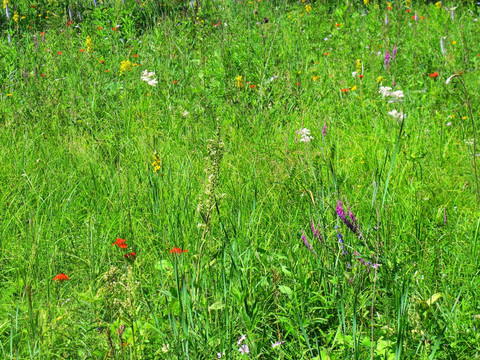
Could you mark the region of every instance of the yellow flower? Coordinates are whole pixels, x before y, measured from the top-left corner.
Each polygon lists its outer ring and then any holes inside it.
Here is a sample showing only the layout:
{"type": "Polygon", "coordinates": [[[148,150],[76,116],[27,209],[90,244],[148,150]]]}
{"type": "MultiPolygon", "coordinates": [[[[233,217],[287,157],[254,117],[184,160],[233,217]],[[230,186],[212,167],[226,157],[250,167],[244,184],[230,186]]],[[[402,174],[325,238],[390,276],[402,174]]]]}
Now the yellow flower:
{"type": "Polygon", "coordinates": [[[312,9],[312,8],[308,3],[306,6],[305,4],[305,9],[308,14],[312,9]]]}
{"type": "Polygon", "coordinates": [[[299,73],[297,74],[301,74],[301,70],[297,72],[299,73]]]}
{"type": "Polygon", "coordinates": [[[452,41],[452,45],[456,45],[458,43],[456,41],[452,41]]]}
{"type": "Polygon", "coordinates": [[[357,89],[357,86],[355,85],[349,90],[354,91],[357,89]]]}
{"type": "Polygon", "coordinates": [[[13,20],[17,23],[19,22],[20,17],[16,12],[13,16],[13,20]]]}
{"type": "Polygon", "coordinates": [[[94,48],[93,42],[90,36],[87,36],[86,41],[86,51],[88,52],[92,52],[94,48]]]}
{"type": "Polygon", "coordinates": [[[241,88],[239,87],[243,87],[243,80],[242,76],[238,75],[235,79],[235,86],[241,88]]]}
{"type": "Polygon", "coordinates": [[[314,82],[318,80],[318,76],[316,75],[312,77],[312,79],[314,82]]]}
{"type": "Polygon", "coordinates": [[[408,7],[410,7],[411,0],[406,0],[405,2],[405,6],[408,7]]]}
{"type": "Polygon", "coordinates": [[[357,59],[356,62],[356,66],[357,72],[361,70],[362,66],[361,59],[357,59]]]}
{"type": "Polygon", "coordinates": [[[441,9],[442,5],[442,2],[440,1],[436,3],[435,4],[435,5],[437,9],[441,9]]]}
{"type": "Polygon", "coordinates": [[[468,118],[465,116],[463,116],[462,119],[465,120],[468,118]]]}
{"type": "Polygon", "coordinates": [[[3,0],[3,8],[5,9],[9,3],[9,0],[3,0]]]}
{"type": "Polygon", "coordinates": [[[154,168],[154,172],[158,172],[161,168],[161,161],[159,156],[157,152],[158,151],[155,151],[153,156],[154,160],[152,163],[152,165],[154,168]]]}
{"type": "Polygon", "coordinates": [[[124,72],[128,72],[132,70],[132,63],[130,61],[126,60],[125,60],[121,62],[120,67],[120,74],[121,76],[124,72]]]}
{"type": "Polygon", "coordinates": [[[385,78],[382,76],[378,76],[380,77],[377,77],[376,82],[377,80],[377,84],[378,84],[385,78]]]}
{"type": "Polygon", "coordinates": [[[364,1],[364,5],[368,5],[369,4],[369,0],[364,0],[363,3],[364,1]]]}
{"type": "Polygon", "coordinates": [[[5,94],[9,97],[10,97],[14,94],[10,93],[5,94]]]}
{"type": "Polygon", "coordinates": [[[391,7],[392,6],[391,2],[387,2],[387,7],[391,7]]]}

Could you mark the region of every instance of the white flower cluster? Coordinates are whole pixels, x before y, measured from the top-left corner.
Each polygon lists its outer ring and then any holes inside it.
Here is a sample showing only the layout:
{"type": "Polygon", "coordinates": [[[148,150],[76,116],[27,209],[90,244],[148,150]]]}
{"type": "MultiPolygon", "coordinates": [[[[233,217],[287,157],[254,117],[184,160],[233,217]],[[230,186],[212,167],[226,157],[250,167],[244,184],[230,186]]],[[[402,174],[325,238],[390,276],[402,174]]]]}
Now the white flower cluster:
{"type": "Polygon", "coordinates": [[[141,78],[142,80],[147,82],[148,84],[152,86],[157,86],[155,85],[159,83],[158,82],[156,78],[152,78],[155,76],[155,72],[148,72],[148,70],[146,70],[143,72],[143,76],[141,78]]]}
{"type": "Polygon", "coordinates": [[[306,128],[303,128],[296,131],[296,134],[301,137],[300,140],[302,142],[308,143],[312,140],[315,139],[311,136],[310,135],[310,130],[306,128]]]}
{"type": "Polygon", "coordinates": [[[384,98],[388,96],[389,96],[393,99],[389,102],[402,102],[404,97],[404,94],[402,90],[392,91],[394,92],[390,91],[393,89],[391,87],[383,86],[381,86],[379,90],[379,92],[384,98]]]}

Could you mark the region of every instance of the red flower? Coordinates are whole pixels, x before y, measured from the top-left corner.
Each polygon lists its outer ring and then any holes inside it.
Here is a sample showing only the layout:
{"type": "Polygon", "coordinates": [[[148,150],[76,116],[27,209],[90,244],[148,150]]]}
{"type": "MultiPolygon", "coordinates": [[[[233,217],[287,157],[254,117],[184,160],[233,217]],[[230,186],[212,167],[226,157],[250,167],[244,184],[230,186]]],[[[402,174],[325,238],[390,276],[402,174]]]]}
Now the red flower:
{"type": "Polygon", "coordinates": [[[61,273],[57,275],[53,278],[54,281],[58,281],[62,282],[71,279],[68,276],[63,273],[61,273]]]}
{"type": "Polygon", "coordinates": [[[175,80],[174,82],[173,80],[173,84],[177,84],[179,82],[175,80]]]}
{"type": "Polygon", "coordinates": [[[31,5],[30,8],[36,8],[36,5],[31,5]]]}
{"type": "Polygon", "coordinates": [[[296,82],[296,85],[299,86],[300,86],[300,82],[296,82]]]}
{"type": "Polygon", "coordinates": [[[328,56],[330,54],[326,52],[322,54],[325,56],[328,56]]]}
{"type": "Polygon", "coordinates": [[[412,17],[412,20],[416,20],[416,16],[414,14],[412,17]]]}
{"type": "Polygon", "coordinates": [[[131,252],[131,253],[124,254],[124,257],[131,260],[135,260],[136,258],[136,254],[135,252],[131,252]]]}
{"type": "Polygon", "coordinates": [[[137,58],[140,56],[138,54],[134,54],[133,56],[132,54],[132,57],[137,58]]]}
{"type": "Polygon", "coordinates": [[[60,55],[63,53],[60,51],[58,51],[57,54],[60,55]]]}
{"type": "Polygon", "coordinates": [[[117,27],[113,27],[112,30],[112,31],[116,31],[118,28],[117,27]]]}
{"type": "Polygon", "coordinates": [[[115,243],[114,243],[110,246],[114,246],[116,245],[120,248],[127,248],[126,240],[124,239],[117,238],[115,243]]]}
{"type": "Polygon", "coordinates": [[[419,19],[424,20],[425,18],[425,16],[423,16],[419,19]]]}
{"type": "Polygon", "coordinates": [[[406,12],[409,13],[410,13],[410,9],[407,9],[406,12]]]}
{"type": "Polygon", "coordinates": [[[100,63],[103,64],[104,64],[104,60],[100,60],[100,63]]]}
{"type": "Polygon", "coordinates": [[[439,75],[438,72],[435,72],[429,75],[431,78],[435,78],[439,75]]]}
{"type": "Polygon", "coordinates": [[[341,89],[341,92],[347,92],[351,90],[348,88],[344,88],[346,89],[341,89]]]}
{"type": "Polygon", "coordinates": [[[338,23],[334,26],[336,27],[340,27],[341,25],[342,24],[338,23]]]}
{"type": "Polygon", "coordinates": [[[83,49],[81,49],[78,51],[83,53],[85,50],[83,49]]]}
{"type": "Polygon", "coordinates": [[[41,74],[42,77],[45,77],[47,75],[45,74],[41,74]]]}
{"type": "Polygon", "coordinates": [[[43,35],[46,33],[42,32],[39,34],[43,36],[43,35]]]}
{"type": "Polygon", "coordinates": [[[106,72],[110,72],[110,70],[108,69],[106,70],[104,71],[106,72]]]}
{"type": "Polygon", "coordinates": [[[249,86],[251,87],[249,88],[253,89],[257,86],[253,84],[249,86]]]}
{"type": "Polygon", "coordinates": [[[96,29],[101,30],[105,29],[103,28],[105,27],[99,27],[96,29]]]}
{"type": "Polygon", "coordinates": [[[175,247],[169,252],[172,253],[181,254],[182,252],[186,252],[189,250],[183,250],[177,247],[175,247]]]}
{"type": "Polygon", "coordinates": [[[364,76],[365,75],[359,75],[359,77],[361,80],[364,76]]]}
{"type": "Polygon", "coordinates": [[[74,23],[72,22],[74,21],[71,21],[67,22],[66,26],[68,27],[69,26],[74,23]]]}

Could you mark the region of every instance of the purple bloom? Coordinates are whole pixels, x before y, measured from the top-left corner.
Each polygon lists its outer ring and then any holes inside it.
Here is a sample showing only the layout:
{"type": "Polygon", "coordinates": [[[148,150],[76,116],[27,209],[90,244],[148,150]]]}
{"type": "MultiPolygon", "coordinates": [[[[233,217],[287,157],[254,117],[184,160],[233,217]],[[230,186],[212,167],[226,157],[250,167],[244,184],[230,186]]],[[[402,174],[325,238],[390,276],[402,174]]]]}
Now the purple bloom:
{"type": "Polygon", "coordinates": [[[277,341],[279,342],[274,342],[276,343],[272,344],[272,348],[278,347],[279,346],[285,342],[283,341],[277,341]]]}
{"type": "Polygon", "coordinates": [[[387,12],[385,15],[385,24],[388,25],[389,24],[387,12]]]}
{"type": "Polygon", "coordinates": [[[320,232],[321,231],[316,229],[314,224],[312,220],[311,225],[311,229],[314,237],[318,239],[321,242],[322,237],[320,233],[320,232]]]}
{"type": "Polygon", "coordinates": [[[302,229],[301,231],[301,238],[303,241],[308,250],[312,251],[313,253],[313,247],[309,243],[307,239],[305,234],[304,233],[302,229]]]}
{"type": "Polygon", "coordinates": [[[93,0],[95,7],[97,7],[97,1],[95,0],[93,0]]]}
{"type": "Polygon", "coordinates": [[[385,53],[384,62],[385,68],[388,72],[389,64],[390,66],[390,61],[391,57],[389,52],[387,50],[385,53]]]}
{"type": "Polygon", "coordinates": [[[72,9],[68,8],[68,12],[70,20],[72,20],[72,15],[71,10],[72,9]]]}
{"type": "Polygon", "coordinates": [[[357,220],[351,211],[349,207],[348,210],[348,217],[350,218],[347,218],[341,201],[338,201],[337,204],[336,211],[338,216],[342,221],[350,230],[356,234],[358,234],[358,231],[357,220]]]}
{"type": "Polygon", "coordinates": [[[322,129],[322,133],[324,137],[326,137],[326,133],[327,127],[326,121],[325,120],[324,125],[322,129]]]}
{"type": "Polygon", "coordinates": [[[249,353],[249,349],[248,345],[244,344],[239,348],[239,352],[240,351],[242,355],[247,354],[249,353]]]}
{"type": "Polygon", "coordinates": [[[418,21],[417,11],[415,11],[414,20],[417,21],[418,21]]]}
{"type": "Polygon", "coordinates": [[[392,56],[392,62],[395,61],[395,57],[397,52],[397,44],[395,44],[393,49],[392,56]]]}
{"type": "Polygon", "coordinates": [[[8,20],[10,17],[9,9],[8,4],[7,2],[6,7],[6,16],[8,20]]]}

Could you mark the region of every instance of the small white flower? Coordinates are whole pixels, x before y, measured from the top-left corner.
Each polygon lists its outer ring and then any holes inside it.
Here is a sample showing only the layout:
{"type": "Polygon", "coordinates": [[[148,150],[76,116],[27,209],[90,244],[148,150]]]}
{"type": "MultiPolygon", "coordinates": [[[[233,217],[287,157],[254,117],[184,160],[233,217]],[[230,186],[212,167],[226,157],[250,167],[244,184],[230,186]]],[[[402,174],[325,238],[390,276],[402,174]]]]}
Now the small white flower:
{"type": "Polygon", "coordinates": [[[391,92],[389,95],[392,97],[394,102],[402,102],[403,100],[404,95],[402,90],[396,90],[398,91],[391,92]]]}
{"type": "Polygon", "coordinates": [[[393,118],[397,120],[402,119],[403,119],[404,115],[402,111],[398,112],[397,110],[393,110],[387,113],[393,117],[393,118]]]}
{"type": "Polygon", "coordinates": [[[151,79],[153,80],[148,81],[148,84],[152,86],[156,86],[157,83],[158,85],[158,81],[155,79],[151,79]]]}
{"type": "Polygon", "coordinates": [[[357,71],[353,71],[355,72],[352,72],[352,77],[356,77],[357,75],[357,71]]]}
{"type": "Polygon", "coordinates": [[[183,117],[187,117],[189,114],[189,113],[186,109],[182,114],[183,117]]]}
{"type": "Polygon", "coordinates": [[[162,352],[165,353],[167,353],[169,350],[169,344],[163,344],[162,348],[162,352]]]}
{"type": "Polygon", "coordinates": [[[310,130],[306,128],[301,129],[297,130],[296,134],[300,136],[301,137],[300,140],[302,142],[308,143],[312,140],[314,139],[314,138],[310,136],[310,130]]]}
{"type": "Polygon", "coordinates": [[[237,345],[240,345],[246,338],[246,334],[242,335],[238,340],[237,345]]]}
{"type": "Polygon", "coordinates": [[[240,351],[242,355],[247,354],[249,353],[249,349],[248,345],[244,344],[239,348],[239,352],[240,351]]]}
{"type": "Polygon", "coordinates": [[[383,97],[389,96],[392,89],[391,87],[383,86],[381,86],[379,90],[379,92],[382,96],[383,97]]]}

